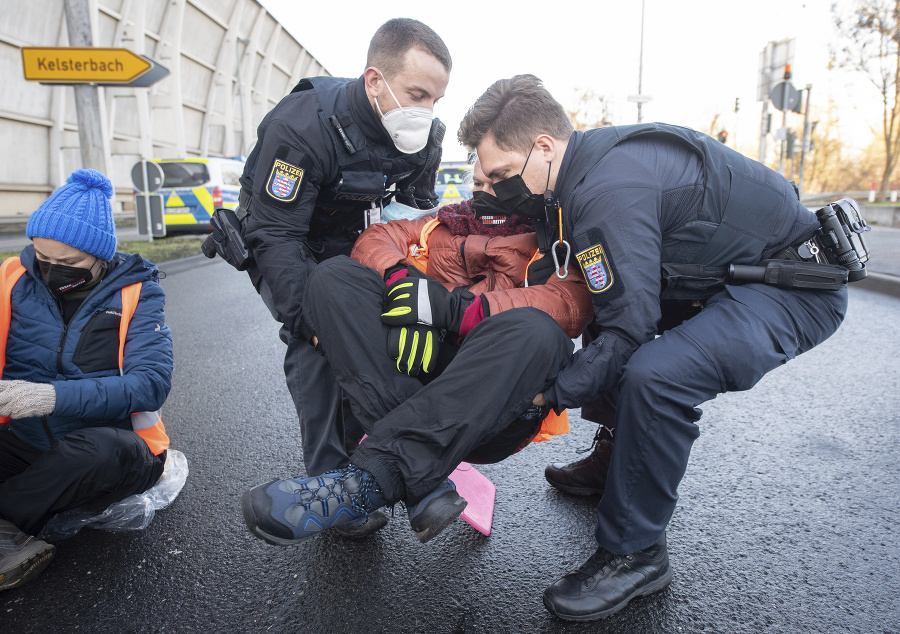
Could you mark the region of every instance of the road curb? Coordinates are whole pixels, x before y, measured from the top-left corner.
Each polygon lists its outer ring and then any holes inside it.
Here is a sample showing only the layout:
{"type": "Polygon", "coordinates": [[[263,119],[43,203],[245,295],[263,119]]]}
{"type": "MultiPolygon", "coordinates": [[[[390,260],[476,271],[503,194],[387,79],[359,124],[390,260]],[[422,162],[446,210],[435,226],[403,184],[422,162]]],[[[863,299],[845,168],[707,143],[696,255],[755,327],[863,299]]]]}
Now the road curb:
{"type": "Polygon", "coordinates": [[[892,275],[869,271],[865,279],[852,284],[850,288],[860,288],[871,291],[877,292],[895,297],[900,297],[900,277],[892,275]]]}
{"type": "Polygon", "coordinates": [[[155,263],[158,269],[167,275],[171,275],[204,266],[223,261],[219,258],[208,258],[202,254],[198,254],[181,258],[155,263]]]}

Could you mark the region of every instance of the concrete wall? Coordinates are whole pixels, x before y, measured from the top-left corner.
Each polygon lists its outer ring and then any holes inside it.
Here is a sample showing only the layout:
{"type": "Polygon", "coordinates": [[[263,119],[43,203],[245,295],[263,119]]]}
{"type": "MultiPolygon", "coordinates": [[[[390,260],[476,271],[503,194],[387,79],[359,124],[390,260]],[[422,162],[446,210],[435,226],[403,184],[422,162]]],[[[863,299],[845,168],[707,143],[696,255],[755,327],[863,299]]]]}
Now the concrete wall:
{"type": "MultiPolygon", "coordinates": [[[[99,87],[108,174],[116,188],[118,206],[130,205],[132,188],[130,174],[133,164],[142,158],[162,157],[247,155],[255,142],[255,130],[264,115],[302,78],[330,73],[255,0],[91,0],[93,46],[122,47],[152,58],[169,69],[170,74],[150,88],[99,87]]],[[[63,0],[3,0],[0,21],[0,122],[0,217],[30,214],[74,170],[81,166],[73,88],[24,81],[20,49],[24,46],[68,46],[63,0]]]]}
{"type": "Polygon", "coordinates": [[[900,227],[900,206],[869,205],[861,204],[860,207],[861,214],[868,224],[889,227],[900,227]]]}

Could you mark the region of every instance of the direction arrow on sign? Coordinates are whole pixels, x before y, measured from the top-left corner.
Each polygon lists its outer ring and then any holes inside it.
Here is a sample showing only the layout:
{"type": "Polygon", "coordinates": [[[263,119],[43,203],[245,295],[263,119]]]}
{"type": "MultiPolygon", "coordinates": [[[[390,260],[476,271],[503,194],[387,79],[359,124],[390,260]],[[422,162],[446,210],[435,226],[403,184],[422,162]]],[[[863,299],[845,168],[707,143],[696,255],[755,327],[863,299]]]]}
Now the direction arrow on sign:
{"type": "Polygon", "coordinates": [[[168,70],[149,59],[123,48],[63,47],[22,47],[22,54],[25,80],[49,83],[61,83],[65,84],[88,83],[125,86],[129,85],[146,86],[150,84],[138,80],[153,69],[156,81],[168,74],[168,70]]]}

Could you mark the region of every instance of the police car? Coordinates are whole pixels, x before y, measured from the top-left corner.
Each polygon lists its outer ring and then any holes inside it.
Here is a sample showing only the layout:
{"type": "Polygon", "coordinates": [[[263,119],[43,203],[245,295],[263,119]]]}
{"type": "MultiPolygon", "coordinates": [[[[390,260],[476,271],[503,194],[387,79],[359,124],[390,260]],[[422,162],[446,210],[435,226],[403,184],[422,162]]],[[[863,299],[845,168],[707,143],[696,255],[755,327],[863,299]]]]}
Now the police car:
{"type": "Polygon", "coordinates": [[[440,206],[453,203],[459,203],[472,197],[472,181],[471,177],[472,165],[465,161],[446,161],[441,163],[436,175],[436,183],[435,190],[438,196],[440,206]]]}
{"type": "Polygon", "coordinates": [[[210,230],[210,219],[215,210],[221,208],[232,209],[237,206],[240,189],[239,179],[243,171],[245,162],[243,158],[209,158],[151,159],[162,168],[164,176],[162,186],[156,193],[162,195],[167,234],[182,232],[202,232],[210,230]]]}

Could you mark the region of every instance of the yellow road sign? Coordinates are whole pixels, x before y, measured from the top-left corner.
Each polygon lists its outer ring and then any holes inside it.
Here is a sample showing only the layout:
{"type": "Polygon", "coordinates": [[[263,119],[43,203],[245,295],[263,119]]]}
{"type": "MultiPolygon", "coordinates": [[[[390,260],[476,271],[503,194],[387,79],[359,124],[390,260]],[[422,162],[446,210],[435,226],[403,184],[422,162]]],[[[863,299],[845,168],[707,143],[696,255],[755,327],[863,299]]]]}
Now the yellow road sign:
{"type": "Polygon", "coordinates": [[[127,84],[150,70],[154,65],[143,57],[127,49],[122,48],[36,47],[21,48],[25,80],[52,83],[82,83],[127,84]]]}

